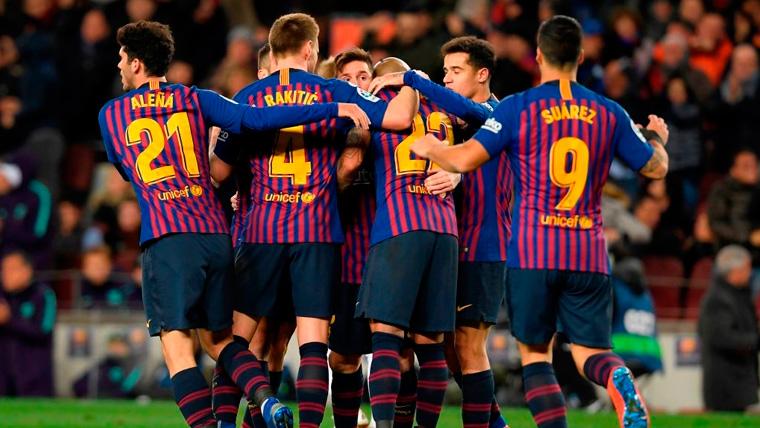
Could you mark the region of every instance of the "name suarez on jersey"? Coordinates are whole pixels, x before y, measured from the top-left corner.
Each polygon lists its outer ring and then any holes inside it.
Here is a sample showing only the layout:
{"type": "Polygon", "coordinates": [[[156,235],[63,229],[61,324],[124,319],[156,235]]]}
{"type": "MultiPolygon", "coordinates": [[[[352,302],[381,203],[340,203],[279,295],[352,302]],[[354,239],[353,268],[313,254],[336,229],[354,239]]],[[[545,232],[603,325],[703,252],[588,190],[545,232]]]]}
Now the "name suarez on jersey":
{"type": "Polygon", "coordinates": [[[594,120],[597,114],[596,110],[592,109],[587,106],[572,104],[568,106],[564,102],[560,105],[541,110],[541,115],[547,126],[557,121],[570,119],[583,121],[591,125],[594,125],[594,120]]]}

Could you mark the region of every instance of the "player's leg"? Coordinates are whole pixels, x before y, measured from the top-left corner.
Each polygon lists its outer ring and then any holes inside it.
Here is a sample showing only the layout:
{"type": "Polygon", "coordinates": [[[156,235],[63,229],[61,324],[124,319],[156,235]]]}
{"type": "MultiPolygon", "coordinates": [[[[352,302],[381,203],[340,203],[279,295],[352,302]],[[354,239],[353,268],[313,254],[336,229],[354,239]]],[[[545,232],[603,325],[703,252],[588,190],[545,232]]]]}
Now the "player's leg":
{"type": "Polygon", "coordinates": [[[329,324],[332,313],[332,294],[337,286],[340,276],[340,246],[333,244],[309,243],[307,244],[293,244],[290,248],[290,279],[292,283],[292,295],[296,317],[297,335],[299,346],[300,362],[296,386],[301,428],[318,428],[322,421],[328,394],[329,373],[327,360],[329,324]]]}
{"type": "Polygon", "coordinates": [[[197,309],[203,297],[204,281],[203,256],[195,247],[194,234],[177,234],[161,238],[148,245],[142,253],[143,273],[143,299],[150,336],[160,336],[162,350],[172,381],[175,399],[188,425],[192,427],[199,427],[216,424],[211,407],[211,394],[207,382],[197,367],[191,330],[195,328],[206,326],[206,316],[197,309]]]}
{"type": "Polygon", "coordinates": [[[207,382],[198,368],[196,363],[193,342],[190,330],[173,330],[171,331],[162,331],[160,335],[163,354],[173,385],[175,400],[188,425],[192,427],[216,427],[216,421],[212,413],[210,391],[207,382]]]}
{"type": "Polygon", "coordinates": [[[620,357],[611,351],[611,333],[612,289],[608,275],[593,273],[566,272],[566,287],[559,301],[559,318],[571,343],[571,351],[578,370],[589,380],[607,389],[618,416],[620,427],[645,428],[649,426],[649,415],[643,399],[636,386],[631,372],[620,357]]]}
{"type": "Polygon", "coordinates": [[[551,342],[556,329],[557,292],[555,285],[557,271],[516,269],[508,269],[506,284],[507,305],[513,334],[517,338],[523,369],[523,381],[525,398],[534,420],[538,428],[567,428],[565,401],[551,364],[551,342]]]}
{"type": "Polygon", "coordinates": [[[414,350],[420,367],[418,377],[416,422],[419,426],[429,428],[436,426],[440,415],[449,375],[443,343],[444,333],[455,331],[456,287],[458,263],[458,243],[455,236],[428,232],[434,243],[429,258],[424,266],[425,275],[422,279],[410,325],[413,332],[414,350]]]}
{"type": "Polygon", "coordinates": [[[207,269],[206,288],[204,303],[209,319],[209,331],[200,333],[201,340],[205,343],[211,357],[217,360],[218,365],[243,392],[249,401],[259,406],[269,426],[292,426],[292,412],[278,402],[272,391],[261,363],[249,350],[249,340],[253,335],[258,320],[270,310],[274,299],[265,297],[271,294],[267,288],[270,280],[277,279],[278,260],[282,258],[282,247],[276,246],[244,245],[238,249],[235,262],[235,276],[231,268],[225,269],[223,248],[209,245],[207,252],[212,255],[207,269]],[[228,313],[232,313],[233,299],[237,326],[232,329],[224,329],[222,324],[224,311],[220,308],[228,307],[228,313]],[[267,270],[261,269],[260,262],[270,256],[267,270]],[[241,335],[232,335],[233,330],[241,335]],[[233,277],[239,282],[233,284],[233,277]],[[254,267],[257,273],[253,274],[254,267]]]}
{"type": "MultiPolygon", "coordinates": [[[[243,244],[235,250],[235,286],[232,294],[234,298],[233,307],[233,334],[241,344],[252,340],[257,330],[257,326],[262,318],[258,316],[252,316],[253,310],[253,303],[262,292],[255,284],[266,284],[267,278],[259,278],[260,270],[256,268],[255,262],[251,262],[252,257],[261,257],[261,250],[266,251],[266,247],[247,245],[243,244]]],[[[212,382],[212,401],[215,415],[220,422],[230,426],[236,422],[238,409],[243,392],[221,366],[221,362],[217,361],[212,382]]],[[[277,275],[278,271],[270,270],[269,275],[277,275]]],[[[254,353],[259,361],[263,361],[258,354],[254,353]]],[[[272,250],[267,252],[268,255],[273,254],[272,250]]],[[[262,331],[258,336],[264,336],[262,331]]],[[[262,371],[266,371],[263,364],[262,371]]],[[[258,407],[253,405],[257,412],[258,407]]]]}
{"type": "Polygon", "coordinates": [[[408,327],[414,308],[420,283],[423,276],[422,267],[426,266],[435,241],[428,234],[420,232],[410,232],[375,244],[370,249],[354,316],[369,319],[372,333],[372,362],[368,381],[373,418],[379,428],[392,426],[400,387],[400,353],[404,339],[404,332],[408,327]]]}
{"type": "Polygon", "coordinates": [[[335,428],[352,427],[356,426],[363,393],[363,384],[364,380],[361,362],[362,355],[371,353],[371,335],[367,319],[354,319],[354,313],[359,286],[358,284],[349,284],[343,283],[334,294],[334,317],[330,328],[329,347],[331,351],[329,358],[329,363],[332,373],[331,393],[335,428]]]}
{"type": "Polygon", "coordinates": [[[494,393],[494,381],[486,350],[489,328],[496,322],[501,304],[504,299],[505,264],[501,262],[461,262],[459,266],[457,294],[457,326],[454,338],[457,366],[450,367],[463,393],[462,418],[465,426],[502,428],[508,425],[498,410],[494,415],[493,408],[498,408],[494,393]]]}
{"type": "MultiPolygon", "coordinates": [[[[248,338],[253,330],[249,345],[249,349],[260,362],[264,373],[269,378],[270,386],[276,397],[277,394],[277,388],[272,384],[271,377],[269,373],[268,358],[270,347],[270,336],[268,333],[271,323],[267,317],[263,317],[256,323],[255,328],[251,329],[251,324],[247,323],[245,318],[251,319],[243,314],[237,313],[232,318],[241,317],[246,317],[238,323],[234,321],[233,326],[233,330],[240,325],[240,330],[234,331],[234,335],[248,338]]],[[[242,424],[243,428],[262,428],[266,426],[260,408],[253,403],[248,403],[242,424]]],[[[231,394],[222,395],[219,404],[224,405],[236,398],[239,404],[243,392],[238,389],[235,397],[231,394]]],[[[220,410],[217,410],[217,394],[215,391],[214,396],[214,406],[215,414],[219,414],[220,410]]],[[[228,414],[226,417],[231,419],[232,415],[228,414]]],[[[235,408],[235,418],[237,414],[237,408],[235,408]]],[[[215,379],[217,379],[217,375],[215,370],[215,379]]],[[[226,380],[231,381],[228,376],[226,380]]],[[[222,374],[227,375],[222,370],[222,374]]]]}
{"type": "Polygon", "coordinates": [[[418,380],[417,371],[415,367],[415,358],[414,354],[413,343],[410,339],[406,339],[402,346],[400,354],[400,369],[401,373],[399,391],[395,407],[394,424],[394,428],[412,428],[416,411],[417,397],[417,384],[418,380]]]}

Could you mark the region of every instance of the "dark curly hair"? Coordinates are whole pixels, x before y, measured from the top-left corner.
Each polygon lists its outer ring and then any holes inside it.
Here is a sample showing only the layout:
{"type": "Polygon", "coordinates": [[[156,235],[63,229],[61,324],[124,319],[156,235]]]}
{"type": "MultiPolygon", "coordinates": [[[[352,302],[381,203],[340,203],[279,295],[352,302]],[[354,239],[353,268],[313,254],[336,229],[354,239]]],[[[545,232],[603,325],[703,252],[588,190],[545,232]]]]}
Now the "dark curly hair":
{"type": "Polygon", "coordinates": [[[455,53],[464,53],[469,55],[468,63],[478,70],[485,68],[489,71],[489,76],[493,76],[496,60],[494,50],[491,44],[485,40],[479,39],[473,36],[461,36],[448,41],[441,48],[441,56],[444,57],[447,55],[455,53]]]}
{"type": "Polygon", "coordinates": [[[173,57],[175,49],[173,36],[168,25],[153,21],[139,21],[122,26],[117,33],[117,41],[124,49],[130,61],[136,58],[144,63],[148,76],[164,76],[167,72],[170,63],[173,57]]]}

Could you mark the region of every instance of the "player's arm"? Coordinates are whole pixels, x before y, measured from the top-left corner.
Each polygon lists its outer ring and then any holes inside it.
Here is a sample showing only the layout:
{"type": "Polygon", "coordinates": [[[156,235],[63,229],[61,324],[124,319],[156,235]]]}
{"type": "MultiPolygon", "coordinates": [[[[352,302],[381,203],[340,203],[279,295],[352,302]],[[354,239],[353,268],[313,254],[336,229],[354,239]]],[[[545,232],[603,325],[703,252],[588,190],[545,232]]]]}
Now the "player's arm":
{"type": "Polygon", "coordinates": [[[376,93],[384,87],[405,85],[414,89],[450,113],[470,124],[480,126],[490,117],[492,110],[432,81],[415,71],[411,70],[405,72],[391,73],[374,79],[369,90],[376,93]]]}
{"type": "Polygon", "coordinates": [[[419,108],[419,97],[416,91],[409,87],[403,86],[395,98],[393,98],[389,103],[382,121],[382,127],[389,130],[404,130],[410,127],[419,108]]]}
{"type": "Polygon", "coordinates": [[[646,128],[635,125],[628,115],[621,107],[617,106],[617,120],[615,133],[616,153],[629,167],[645,177],[653,179],[663,179],[668,172],[668,155],[664,147],[667,142],[669,132],[664,120],[654,115],[649,115],[649,122],[646,128]]]}
{"type": "Polygon", "coordinates": [[[430,133],[414,142],[409,146],[413,152],[419,156],[429,159],[437,164],[443,169],[450,172],[463,173],[473,171],[492,158],[496,156],[503,150],[507,149],[513,140],[511,121],[513,121],[515,116],[514,97],[507,97],[497,106],[492,115],[481,127],[471,139],[461,145],[447,146],[430,133]]]}
{"type": "Polygon", "coordinates": [[[652,156],[647,162],[639,171],[640,174],[646,177],[654,179],[661,179],[665,177],[668,171],[669,158],[665,147],[669,134],[668,128],[663,119],[650,114],[650,121],[647,128],[641,132],[647,139],[653,150],[652,156]]]}
{"type": "Polygon", "coordinates": [[[114,151],[112,138],[110,133],[108,130],[107,121],[105,117],[105,112],[108,106],[107,104],[99,111],[99,125],[103,143],[108,160],[116,168],[123,180],[129,182],[130,179],[114,151]]]}
{"type": "Polygon", "coordinates": [[[348,133],[346,139],[346,144],[337,162],[337,177],[339,189],[342,190],[349,186],[355,178],[363,161],[370,139],[370,133],[366,130],[356,128],[352,128],[348,133]]]}
{"type": "Polygon", "coordinates": [[[370,124],[373,129],[404,130],[410,127],[418,110],[419,98],[416,91],[408,87],[403,87],[391,101],[387,103],[370,93],[339,79],[329,79],[335,100],[356,104],[368,114],[370,124]]]}
{"type": "MultiPolygon", "coordinates": [[[[227,142],[228,134],[217,127],[212,127],[209,137],[210,165],[210,174],[214,183],[219,184],[226,180],[232,173],[233,169],[233,165],[222,160],[216,152],[216,149],[220,141],[222,141],[221,145],[226,145],[233,146],[234,144],[227,142]],[[222,140],[218,139],[222,134],[222,140]]],[[[220,152],[231,151],[233,147],[220,147],[220,152]]],[[[226,154],[225,158],[234,159],[237,155],[237,153],[226,154]]]]}
{"type": "Polygon", "coordinates": [[[428,133],[423,137],[416,140],[410,145],[410,149],[417,155],[423,158],[429,159],[440,166],[444,170],[454,173],[465,173],[475,170],[490,159],[490,157],[484,146],[477,140],[473,138],[462,144],[451,146],[447,145],[432,134],[428,133]]]}
{"type": "Polygon", "coordinates": [[[327,118],[345,117],[353,120],[356,126],[368,129],[369,125],[369,120],[366,114],[358,106],[344,103],[325,103],[302,106],[289,106],[253,107],[237,103],[212,91],[197,89],[199,99],[204,117],[210,125],[219,127],[234,133],[239,133],[245,129],[253,131],[263,131],[274,130],[323,120],[327,118]]]}

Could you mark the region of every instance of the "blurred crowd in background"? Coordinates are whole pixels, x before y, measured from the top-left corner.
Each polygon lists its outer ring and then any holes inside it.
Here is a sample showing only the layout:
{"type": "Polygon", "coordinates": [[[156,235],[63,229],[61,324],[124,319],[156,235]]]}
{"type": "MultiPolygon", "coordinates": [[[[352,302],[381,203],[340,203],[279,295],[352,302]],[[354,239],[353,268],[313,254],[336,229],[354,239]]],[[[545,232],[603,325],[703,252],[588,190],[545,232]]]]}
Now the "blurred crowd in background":
{"type": "MultiPolygon", "coordinates": [[[[540,22],[557,13],[575,16],[583,26],[585,59],[578,72],[579,82],[619,102],[637,122],[645,125],[650,112],[664,117],[670,127],[670,173],[665,181],[643,181],[622,165],[614,164],[604,198],[603,212],[616,278],[637,293],[651,289],[658,318],[696,319],[711,278],[716,250],[733,243],[748,249],[755,267],[760,266],[760,80],[758,57],[760,45],[760,0],[573,0],[391,0],[379,2],[283,0],[275,1],[189,0],[0,0],[0,256],[17,259],[37,271],[24,287],[43,286],[43,305],[53,289],[58,308],[140,309],[139,208],[129,185],[106,163],[97,125],[97,112],[106,101],[121,93],[115,32],[122,24],[143,19],[157,20],[171,25],[178,49],[167,76],[169,81],[210,88],[230,97],[257,77],[256,51],[267,41],[268,27],[279,15],[298,10],[315,15],[321,27],[320,46],[325,57],[355,45],[366,48],[376,61],[389,55],[400,57],[440,82],[443,73],[439,47],[451,37],[471,34],[491,41],[498,59],[491,86],[499,99],[536,84],[535,35],[540,22]]],[[[4,324],[3,307],[9,305],[0,298],[0,325],[4,324]]],[[[9,290],[3,274],[6,299],[17,291],[9,290]]]]}

